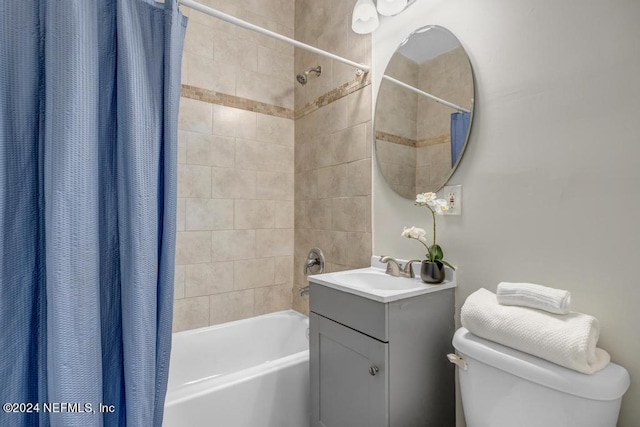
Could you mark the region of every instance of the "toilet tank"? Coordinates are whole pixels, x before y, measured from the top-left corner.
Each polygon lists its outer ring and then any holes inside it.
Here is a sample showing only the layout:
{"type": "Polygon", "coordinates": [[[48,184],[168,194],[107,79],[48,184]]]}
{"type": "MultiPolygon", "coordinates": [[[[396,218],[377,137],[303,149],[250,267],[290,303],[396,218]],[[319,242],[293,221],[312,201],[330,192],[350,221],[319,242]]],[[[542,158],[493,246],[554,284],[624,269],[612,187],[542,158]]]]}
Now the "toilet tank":
{"type": "Polygon", "coordinates": [[[453,345],[466,363],[466,369],[460,366],[458,370],[462,401],[467,427],[616,427],[622,397],[630,385],[628,372],[621,366],[611,363],[602,370],[590,375],[580,373],[487,340],[477,337],[464,328],[459,328],[454,335],[453,345]]]}

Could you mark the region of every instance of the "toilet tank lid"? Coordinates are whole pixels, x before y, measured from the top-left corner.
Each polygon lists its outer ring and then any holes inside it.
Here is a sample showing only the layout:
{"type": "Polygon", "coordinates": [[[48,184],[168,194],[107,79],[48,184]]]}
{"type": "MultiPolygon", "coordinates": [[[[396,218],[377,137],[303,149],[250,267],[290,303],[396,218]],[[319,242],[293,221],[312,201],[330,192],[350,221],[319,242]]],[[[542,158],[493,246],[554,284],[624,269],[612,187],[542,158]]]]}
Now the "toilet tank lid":
{"type": "Polygon", "coordinates": [[[608,364],[604,369],[590,375],[571,370],[539,358],[476,336],[464,328],[459,328],[454,335],[453,345],[460,354],[476,360],[529,381],[572,395],[593,400],[615,400],[623,396],[630,384],[629,373],[622,367],[613,363],[608,364]]]}

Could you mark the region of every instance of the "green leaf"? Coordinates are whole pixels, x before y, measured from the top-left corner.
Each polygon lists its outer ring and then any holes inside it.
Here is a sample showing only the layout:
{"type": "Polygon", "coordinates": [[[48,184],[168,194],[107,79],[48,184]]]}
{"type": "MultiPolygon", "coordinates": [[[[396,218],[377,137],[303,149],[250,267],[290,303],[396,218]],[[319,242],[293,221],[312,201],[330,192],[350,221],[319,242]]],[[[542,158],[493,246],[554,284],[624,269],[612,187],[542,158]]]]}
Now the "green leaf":
{"type": "Polygon", "coordinates": [[[431,247],[427,247],[428,252],[427,252],[426,256],[428,261],[432,262],[436,259],[434,259],[434,253],[436,253],[432,250],[433,246],[429,246],[431,247]]]}
{"type": "Polygon", "coordinates": [[[431,252],[433,256],[433,260],[442,260],[444,256],[442,248],[439,245],[435,244],[430,248],[430,252],[431,252]]]}
{"type": "Polygon", "coordinates": [[[454,270],[457,268],[455,267],[449,263],[443,260],[440,260],[443,264],[450,268],[454,270]]]}

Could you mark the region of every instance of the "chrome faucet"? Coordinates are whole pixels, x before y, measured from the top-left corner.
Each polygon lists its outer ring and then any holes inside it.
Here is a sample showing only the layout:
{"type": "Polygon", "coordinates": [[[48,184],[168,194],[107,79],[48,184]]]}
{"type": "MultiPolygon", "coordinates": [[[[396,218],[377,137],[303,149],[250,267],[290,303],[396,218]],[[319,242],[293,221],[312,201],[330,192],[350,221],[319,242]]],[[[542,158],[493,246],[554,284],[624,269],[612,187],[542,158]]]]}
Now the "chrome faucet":
{"type": "Polygon", "coordinates": [[[307,287],[298,288],[298,295],[301,297],[309,294],[309,290],[310,288],[309,286],[305,286],[307,287]]]}
{"type": "Polygon", "coordinates": [[[305,261],[304,268],[304,274],[308,276],[309,271],[313,274],[323,274],[325,266],[325,261],[323,253],[321,249],[317,248],[312,248],[309,253],[305,261]]]}
{"type": "Polygon", "coordinates": [[[414,278],[415,276],[412,265],[414,262],[418,262],[421,260],[411,260],[406,263],[403,269],[396,259],[389,256],[383,256],[380,258],[380,262],[388,264],[385,273],[397,277],[414,278]]]}

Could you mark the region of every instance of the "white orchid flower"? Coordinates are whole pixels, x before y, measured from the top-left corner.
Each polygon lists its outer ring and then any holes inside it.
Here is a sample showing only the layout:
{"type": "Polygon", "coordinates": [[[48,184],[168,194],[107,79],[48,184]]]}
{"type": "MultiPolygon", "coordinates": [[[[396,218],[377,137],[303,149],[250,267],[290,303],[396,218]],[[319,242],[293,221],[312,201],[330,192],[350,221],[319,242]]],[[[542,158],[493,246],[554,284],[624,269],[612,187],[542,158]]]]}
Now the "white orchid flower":
{"type": "Polygon", "coordinates": [[[443,211],[445,211],[449,209],[449,207],[447,201],[443,199],[435,199],[430,206],[434,209],[436,214],[441,215],[442,215],[443,211]]]}
{"type": "Polygon", "coordinates": [[[409,228],[404,227],[401,236],[411,239],[415,239],[422,243],[429,253],[429,246],[426,237],[426,232],[424,229],[413,226],[409,228]]]}
{"type": "Polygon", "coordinates": [[[444,211],[448,211],[449,207],[447,200],[442,199],[438,199],[436,193],[432,192],[421,193],[416,195],[415,205],[420,206],[426,206],[431,214],[433,223],[433,240],[431,244],[427,242],[425,230],[415,227],[408,228],[404,227],[401,236],[418,240],[427,250],[426,258],[430,261],[439,261],[452,268],[455,268],[450,264],[443,260],[443,251],[441,247],[436,244],[436,215],[442,215],[444,211]]]}
{"type": "Polygon", "coordinates": [[[424,205],[429,204],[436,199],[437,196],[436,193],[430,192],[426,192],[428,193],[421,193],[416,195],[416,204],[420,205],[424,205]]]}
{"type": "Polygon", "coordinates": [[[404,237],[416,239],[420,240],[421,239],[425,239],[426,231],[423,229],[414,226],[410,228],[404,227],[402,234],[402,237],[404,237]]]}

